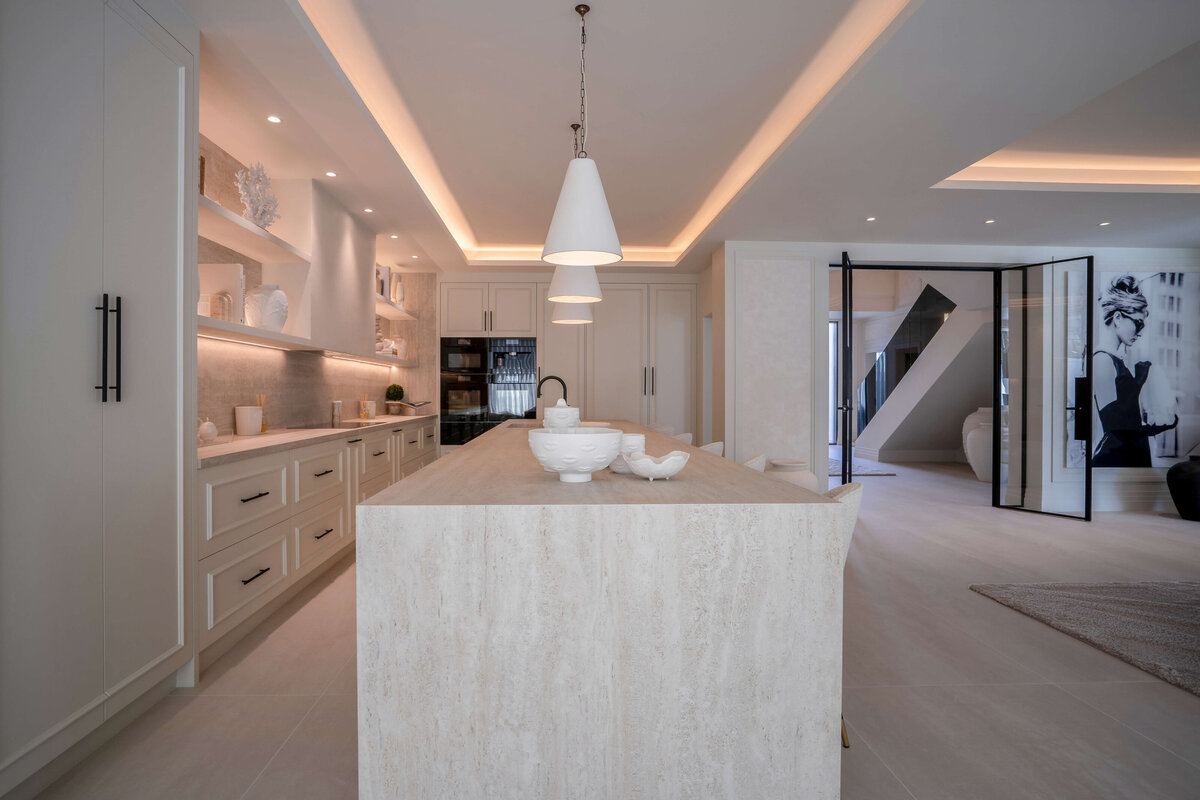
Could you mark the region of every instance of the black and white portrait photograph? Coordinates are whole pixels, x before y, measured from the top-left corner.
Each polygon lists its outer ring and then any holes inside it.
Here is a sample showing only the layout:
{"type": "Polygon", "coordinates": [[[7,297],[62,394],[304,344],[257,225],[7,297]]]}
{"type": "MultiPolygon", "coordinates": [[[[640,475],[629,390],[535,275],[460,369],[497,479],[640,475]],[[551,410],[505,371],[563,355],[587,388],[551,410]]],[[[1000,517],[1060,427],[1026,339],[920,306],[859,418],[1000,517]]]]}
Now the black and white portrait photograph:
{"type": "Polygon", "coordinates": [[[1200,444],[1200,274],[1164,271],[1160,272],[1097,272],[1095,281],[1094,314],[1094,346],[1091,358],[1092,379],[1093,466],[1097,468],[1163,468],[1184,459],[1200,444]]]}

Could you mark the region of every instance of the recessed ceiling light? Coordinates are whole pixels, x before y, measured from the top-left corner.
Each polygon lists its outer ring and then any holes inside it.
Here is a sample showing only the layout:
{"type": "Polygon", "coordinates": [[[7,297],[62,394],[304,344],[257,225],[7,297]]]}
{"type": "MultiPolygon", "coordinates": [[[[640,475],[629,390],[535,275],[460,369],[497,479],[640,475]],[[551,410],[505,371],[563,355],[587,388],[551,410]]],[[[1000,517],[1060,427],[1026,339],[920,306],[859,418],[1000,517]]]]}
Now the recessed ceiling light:
{"type": "Polygon", "coordinates": [[[984,224],[993,224],[997,221],[994,219],[988,219],[984,221],[984,224]]]}
{"type": "Polygon", "coordinates": [[[389,237],[392,239],[397,239],[399,238],[398,235],[394,234],[393,234],[389,237]]]}
{"type": "Polygon", "coordinates": [[[336,172],[330,171],[328,171],[324,174],[328,177],[335,177],[337,176],[336,172]]]}
{"type": "Polygon", "coordinates": [[[1098,224],[1098,227],[1103,227],[1111,225],[1111,222],[1107,221],[1103,221],[1098,224]]]}
{"type": "Polygon", "coordinates": [[[419,256],[417,255],[413,255],[410,257],[414,260],[420,259],[419,258],[419,256]]]}
{"type": "Polygon", "coordinates": [[[281,122],[281,120],[278,116],[274,115],[270,115],[266,118],[269,122],[277,124],[281,122]]]}
{"type": "Polygon", "coordinates": [[[364,208],[364,212],[367,213],[373,213],[373,209],[371,208],[364,208]]]}
{"type": "Polygon", "coordinates": [[[872,216],[871,217],[867,217],[866,220],[868,222],[872,222],[876,221],[876,217],[872,216]]]}

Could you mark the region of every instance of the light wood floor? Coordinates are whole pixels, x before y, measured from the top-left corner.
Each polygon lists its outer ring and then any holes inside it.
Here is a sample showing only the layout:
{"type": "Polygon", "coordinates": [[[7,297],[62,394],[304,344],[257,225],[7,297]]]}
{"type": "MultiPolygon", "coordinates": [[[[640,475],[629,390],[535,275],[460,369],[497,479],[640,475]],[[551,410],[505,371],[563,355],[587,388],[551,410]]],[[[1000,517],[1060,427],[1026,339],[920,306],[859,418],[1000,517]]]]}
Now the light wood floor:
{"type": "MultiPolygon", "coordinates": [[[[853,747],[843,752],[844,800],[955,800],[1200,798],[1200,699],[968,590],[976,582],[1193,580],[1200,575],[1200,525],[1154,515],[1102,515],[1091,524],[990,509],[988,487],[975,481],[965,466],[939,465],[918,469],[900,466],[897,477],[863,477],[866,493],[846,572],[845,711],[853,747]]],[[[46,798],[206,798],[350,799],[356,795],[354,568],[348,564],[295,600],[210,669],[199,687],[169,696],[42,795],[46,798]]]]}

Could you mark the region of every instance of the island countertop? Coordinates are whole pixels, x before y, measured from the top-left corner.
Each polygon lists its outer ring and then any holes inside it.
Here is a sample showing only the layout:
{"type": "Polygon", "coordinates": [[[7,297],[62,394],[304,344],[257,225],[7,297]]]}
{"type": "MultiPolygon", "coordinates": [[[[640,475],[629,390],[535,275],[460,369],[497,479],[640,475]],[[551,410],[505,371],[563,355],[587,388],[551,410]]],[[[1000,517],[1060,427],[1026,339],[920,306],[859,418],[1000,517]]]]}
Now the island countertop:
{"type": "Polygon", "coordinates": [[[555,473],[545,472],[533,455],[528,443],[529,430],[541,423],[510,420],[376,495],[364,505],[512,505],[691,504],[830,503],[826,498],[786,482],[772,479],[730,460],[684,444],[674,438],[628,421],[610,421],[611,427],[626,432],[646,435],[646,452],[657,457],[674,450],[688,451],[691,457],[681,472],[668,480],[649,481],[634,475],[614,473],[607,469],[593,473],[592,481],[585,483],[563,483],[555,473]]]}

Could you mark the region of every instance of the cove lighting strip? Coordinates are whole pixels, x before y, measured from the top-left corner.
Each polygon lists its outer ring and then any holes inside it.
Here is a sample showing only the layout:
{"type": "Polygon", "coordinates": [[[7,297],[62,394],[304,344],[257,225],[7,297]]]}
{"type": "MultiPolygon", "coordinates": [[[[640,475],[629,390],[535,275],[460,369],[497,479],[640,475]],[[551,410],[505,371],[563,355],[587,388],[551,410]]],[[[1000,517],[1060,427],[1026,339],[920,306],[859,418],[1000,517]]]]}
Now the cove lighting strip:
{"type": "Polygon", "coordinates": [[[231,343],[274,350],[290,352],[290,348],[240,340],[222,337],[204,333],[197,333],[198,338],[202,338],[231,343]]]}
{"type": "Polygon", "coordinates": [[[399,365],[393,365],[376,361],[374,361],[327,353],[324,355],[331,359],[356,363],[385,368],[389,369],[395,367],[399,368],[399,365]]]}

